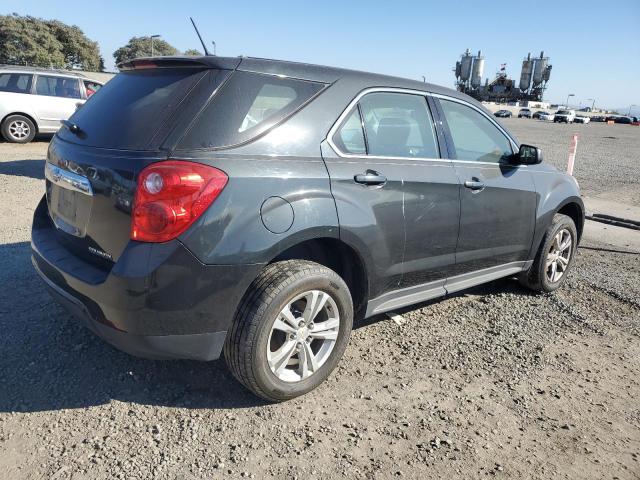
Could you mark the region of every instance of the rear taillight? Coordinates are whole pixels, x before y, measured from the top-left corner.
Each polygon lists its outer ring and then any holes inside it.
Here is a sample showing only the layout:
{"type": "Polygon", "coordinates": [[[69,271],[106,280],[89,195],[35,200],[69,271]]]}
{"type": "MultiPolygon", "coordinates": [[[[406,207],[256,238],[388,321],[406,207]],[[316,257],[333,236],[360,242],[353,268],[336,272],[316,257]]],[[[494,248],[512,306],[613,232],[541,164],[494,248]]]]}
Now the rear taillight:
{"type": "Polygon", "coordinates": [[[141,172],[138,178],[132,217],[131,239],[146,242],[164,242],[175,238],[186,230],[211,204],[225,187],[228,178],[225,173],[213,167],[189,161],[169,160],[150,165],[141,172]]]}

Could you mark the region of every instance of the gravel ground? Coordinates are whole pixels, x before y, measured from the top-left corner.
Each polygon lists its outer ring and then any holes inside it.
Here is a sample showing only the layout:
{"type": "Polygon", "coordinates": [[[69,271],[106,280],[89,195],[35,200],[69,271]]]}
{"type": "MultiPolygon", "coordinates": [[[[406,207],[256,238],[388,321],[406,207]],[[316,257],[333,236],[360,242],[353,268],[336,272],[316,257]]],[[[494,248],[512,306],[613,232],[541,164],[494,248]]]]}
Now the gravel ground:
{"type": "MultiPolygon", "coordinates": [[[[248,393],[231,378],[223,363],[159,362],[137,359],[115,350],[81,327],[48,297],[28,258],[30,217],[43,191],[42,164],[47,144],[40,142],[25,146],[0,145],[0,201],[5,210],[0,220],[0,381],[0,476],[12,479],[63,479],[340,478],[511,478],[640,479],[640,256],[585,240],[567,284],[554,295],[534,296],[511,280],[500,280],[453,297],[400,311],[401,324],[380,316],[355,328],[350,344],[338,370],[316,392],[284,404],[268,406],[248,393]]],[[[627,137],[631,127],[586,125],[579,148],[578,177],[585,191],[605,195],[634,178],[629,173],[638,141],[627,137]],[[586,154],[589,144],[604,149],[602,135],[612,133],[626,163],[616,163],[616,169],[603,168],[596,155],[586,154]]],[[[551,163],[561,163],[570,132],[581,128],[512,120],[506,122],[520,138],[543,146],[551,163]],[[546,134],[562,145],[554,151],[546,134]]]]}
{"type": "Polygon", "coordinates": [[[571,138],[575,132],[579,135],[574,173],[580,185],[583,194],[640,206],[640,190],[637,175],[640,152],[640,127],[619,124],[609,125],[597,122],[585,124],[557,124],[522,118],[507,118],[499,120],[515,134],[519,141],[541,147],[545,156],[545,160],[563,171],[566,169],[571,138]]]}

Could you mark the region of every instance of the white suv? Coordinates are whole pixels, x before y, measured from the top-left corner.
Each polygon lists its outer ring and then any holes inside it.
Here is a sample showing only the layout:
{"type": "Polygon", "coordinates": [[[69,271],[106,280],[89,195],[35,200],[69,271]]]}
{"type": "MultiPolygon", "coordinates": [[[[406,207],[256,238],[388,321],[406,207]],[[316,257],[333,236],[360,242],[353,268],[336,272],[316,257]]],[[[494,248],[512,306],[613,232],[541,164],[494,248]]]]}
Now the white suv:
{"type": "Polygon", "coordinates": [[[558,110],[554,116],[554,123],[564,122],[565,123],[574,123],[576,116],[575,110],[558,110]]]}
{"type": "Polygon", "coordinates": [[[61,121],[69,118],[81,104],[103,85],[102,83],[71,72],[48,70],[24,69],[19,67],[11,68],[0,68],[0,131],[6,140],[13,143],[28,143],[39,133],[55,133],[61,126],[61,121]]]}

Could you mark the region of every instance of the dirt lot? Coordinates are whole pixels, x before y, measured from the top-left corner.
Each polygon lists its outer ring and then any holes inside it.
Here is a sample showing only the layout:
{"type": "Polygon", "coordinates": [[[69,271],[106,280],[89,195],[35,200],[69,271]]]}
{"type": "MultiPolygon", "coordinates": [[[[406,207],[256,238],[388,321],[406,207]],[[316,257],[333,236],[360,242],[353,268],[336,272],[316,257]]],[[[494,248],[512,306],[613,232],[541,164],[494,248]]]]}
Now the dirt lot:
{"type": "MultiPolygon", "coordinates": [[[[240,387],[227,372],[224,363],[158,362],[136,359],[115,350],[86,331],[51,301],[29,263],[30,216],[44,190],[42,171],[47,144],[41,141],[27,146],[0,145],[0,315],[0,477],[11,479],[53,478],[57,479],[346,478],[511,478],[640,479],[640,255],[586,237],[569,282],[554,295],[534,296],[510,280],[499,281],[463,294],[401,311],[404,321],[399,324],[379,316],[356,328],[340,368],[316,392],[286,404],[265,405],[240,387]]],[[[543,146],[549,162],[563,166],[571,132],[581,131],[576,174],[586,194],[612,196],[640,206],[637,166],[640,129],[626,126],[582,125],[565,126],[513,119],[505,122],[522,140],[543,146]]]]}

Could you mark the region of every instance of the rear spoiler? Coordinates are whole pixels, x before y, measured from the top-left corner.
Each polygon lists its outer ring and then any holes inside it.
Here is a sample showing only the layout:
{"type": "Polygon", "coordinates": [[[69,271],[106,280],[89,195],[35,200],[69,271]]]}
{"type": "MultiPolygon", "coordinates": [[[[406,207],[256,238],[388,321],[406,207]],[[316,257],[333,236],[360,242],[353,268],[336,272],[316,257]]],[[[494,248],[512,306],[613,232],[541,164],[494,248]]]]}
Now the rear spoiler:
{"type": "Polygon", "coordinates": [[[232,70],[236,69],[242,60],[242,58],[207,56],[199,57],[148,57],[138,58],[122,62],[116,66],[121,71],[142,70],[146,69],[165,68],[197,68],[204,69],[211,68],[227,70],[232,70]]]}

